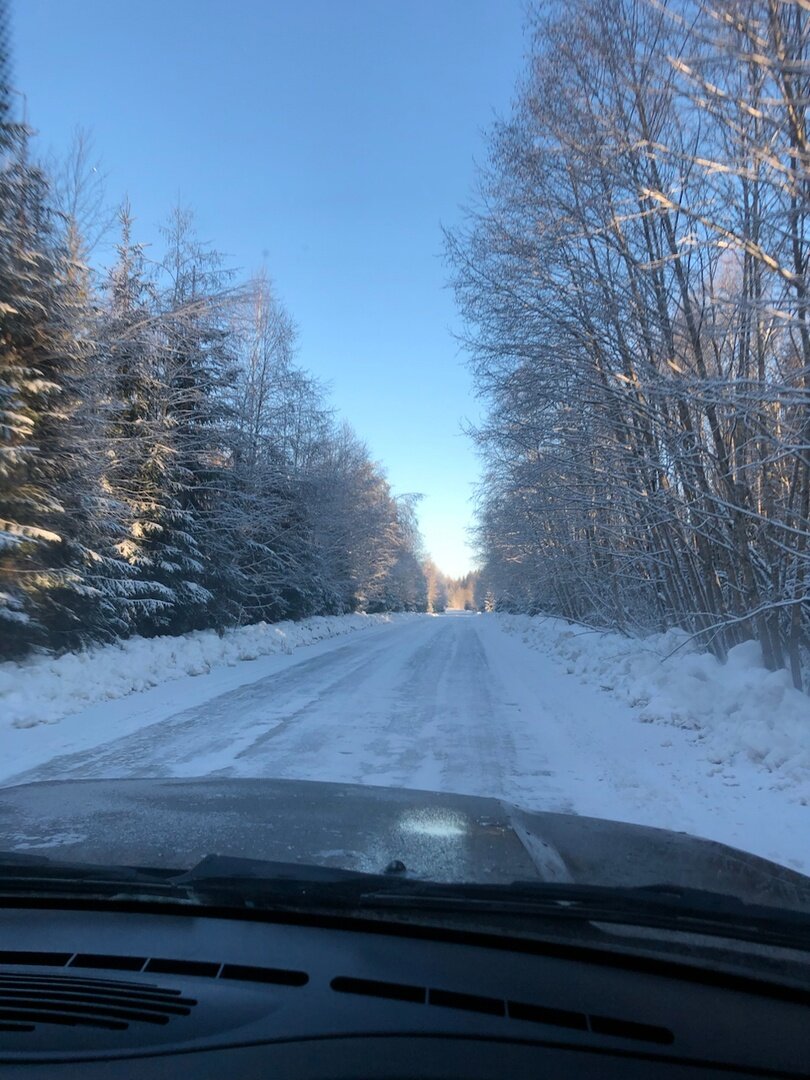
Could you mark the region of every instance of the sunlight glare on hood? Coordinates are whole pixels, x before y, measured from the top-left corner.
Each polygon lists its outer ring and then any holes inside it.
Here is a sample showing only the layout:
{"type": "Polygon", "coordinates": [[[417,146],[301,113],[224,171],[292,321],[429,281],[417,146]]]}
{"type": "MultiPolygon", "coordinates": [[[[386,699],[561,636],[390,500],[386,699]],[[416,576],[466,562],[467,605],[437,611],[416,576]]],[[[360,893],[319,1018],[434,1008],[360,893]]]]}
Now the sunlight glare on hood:
{"type": "Polygon", "coordinates": [[[399,829],[405,833],[438,838],[454,838],[466,835],[469,830],[464,816],[455,811],[444,809],[432,809],[408,810],[399,821],[399,829]]]}

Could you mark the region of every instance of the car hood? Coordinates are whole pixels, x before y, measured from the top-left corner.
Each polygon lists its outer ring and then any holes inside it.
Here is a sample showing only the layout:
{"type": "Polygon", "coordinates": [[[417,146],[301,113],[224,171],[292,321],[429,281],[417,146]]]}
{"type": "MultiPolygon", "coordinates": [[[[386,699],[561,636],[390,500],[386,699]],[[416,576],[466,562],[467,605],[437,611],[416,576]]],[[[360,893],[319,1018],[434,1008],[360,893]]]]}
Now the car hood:
{"type": "Polygon", "coordinates": [[[810,878],[736,849],[682,833],[567,814],[527,811],[496,799],[403,789],[294,780],[204,778],[196,779],[120,779],[32,783],[0,790],[0,850],[81,862],[188,869],[208,854],[315,864],[379,874],[395,859],[403,863],[409,876],[438,881],[492,883],[533,880],[612,886],[639,886],[664,883],[728,893],[746,901],[810,911],[810,878]]]}

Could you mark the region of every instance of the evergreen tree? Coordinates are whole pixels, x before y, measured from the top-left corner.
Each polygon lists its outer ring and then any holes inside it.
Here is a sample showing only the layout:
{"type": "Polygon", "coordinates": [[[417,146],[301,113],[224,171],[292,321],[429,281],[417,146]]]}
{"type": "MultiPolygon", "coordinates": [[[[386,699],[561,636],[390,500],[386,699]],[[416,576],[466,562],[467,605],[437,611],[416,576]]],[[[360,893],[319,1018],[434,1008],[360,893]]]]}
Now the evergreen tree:
{"type": "Polygon", "coordinates": [[[0,0],[0,655],[11,658],[36,647],[61,650],[128,635],[164,633],[253,621],[359,610],[423,610],[429,600],[412,505],[394,497],[382,470],[348,427],[336,428],[317,382],[294,364],[295,327],[265,280],[233,291],[218,255],[198,242],[188,213],[176,209],[164,231],[166,257],[150,269],[141,246],[133,241],[131,213],[124,207],[116,257],[102,288],[86,263],[104,226],[103,191],[89,165],[89,142],[80,136],[54,187],[29,159],[29,131],[12,117],[7,58],[7,8],[0,0]]]}
{"type": "Polygon", "coordinates": [[[161,407],[171,439],[166,456],[159,463],[165,497],[152,538],[154,580],[172,592],[174,604],[166,619],[166,630],[175,633],[224,623],[215,600],[227,551],[214,541],[223,537],[212,526],[219,504],[228,491],[230,458],[226,422],[229,414],[228,397],[237,373],[222,292],[228,275],[222,270],[220,257],[202,246],[194,234],[190,213],[176,209],[164,231],[168,251],[162,264],[160,338],[162,361],[161,407]]]}
{"type": "Polygon", "coordinates": [[[28,161],[29,130],[12,120],[8,86],[0,97],[0,317],[0,582],[0,618],[7,628],[1,647],[4,655],[13,655],[35,644],[52,644],[59,648],[75,647],[98,632],[100,593],[87,579],[87,571],[100,557],[89,544],[91,533],[85,471],[86,447],[81,436],[79,415],[92,345],[87,335],[91,320],[84,278],[54,237],[45,176],[28,161]]]}
{"type": "Polygon", "coordinates": [[[101,334],[102,376],[106,389],[102,487],[117,510],[121,527],[115,539],[116,552],[132,570],[126,591],[128,628],[147,634],[168,623],[176,598],[171,588],[161,581],[163,523],[178,512],[168,480],[173,453],[173,431],[166,409],[167,388],[165,384],[156,296],[146,273],[142,246],[132,241],[132,218],[128,203],[119,212],[121,233],[116,260],[108,276],[101,334]]]}

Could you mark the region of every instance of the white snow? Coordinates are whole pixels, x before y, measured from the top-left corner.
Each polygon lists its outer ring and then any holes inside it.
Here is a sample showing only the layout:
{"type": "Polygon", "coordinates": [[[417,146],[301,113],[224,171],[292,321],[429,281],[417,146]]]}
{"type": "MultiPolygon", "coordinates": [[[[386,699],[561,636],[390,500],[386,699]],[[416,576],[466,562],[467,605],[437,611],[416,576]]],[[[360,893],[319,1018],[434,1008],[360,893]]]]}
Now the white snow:
{"type": "Polygon", "coordinates": [[[721,772],[726,765],[751,763],[762,768],[761,782],[790,791],[795,801],[810,804],[810,697],[794,688],[787,670],[771,672],[765,668],[760,644],[750,641],[733,648],[724,664],[696,647],[685,632],[674,630],[640,639],[590,630],[555,618],[499,615],[502,627],[561,663],[569,674],[598,687],[629,706],[641,722],[675,727],[693,732],[690,738],[706,761],[721,772]]]}
{"type": "MultiPolygon", "coordinates": [[[[97,651],[104,662],[70,657],[11,668],[2,692],[23,721],[45,708],[64,715],[59,723],[16,728],[3,716],[0,782],[72,778],[218,775],[330,780],[494,796],[534,809],[572,812],[681,830],[719,840],[810,873],[810,770],[807,757],[810,704],[781,674],[770,675],[750,647],[742,646],[725,665],[683,648],[666,658],[684,639],[675,633],[639,641],[589,631],[553,620],[458,614],[444,617],[402,616],[387,622],[366,617],[239,631],[233,636],[199,635],[97,651]],[[366,626],[365,632],[328,638],[342,627],[366,626]],[[308,634],[314,643],[290,653],[308,634]],[[110,701],[117,686],[126,697],[110,701]]],[[[455,829],[454,821],[428,817],[414,819],[412,829],[443,835],[455,829]]]]}
{"type": "Polygon", "coordinates": [[[193,632],[183,636],[136,637],[108,646],[99,646],[58,657],[41,656],[21,662],[0,662],[0,734],[5,726],[23,728],[55,723],[91,704],[121,698],[189,675],[196,676],[207,674],[214,668],[277,653],[291,654],[298,647],[391,621],[402,616],[357,614],[341,616],[321,616],[297,622],[259,623],[218,633],[211,630],[193,632]]]}

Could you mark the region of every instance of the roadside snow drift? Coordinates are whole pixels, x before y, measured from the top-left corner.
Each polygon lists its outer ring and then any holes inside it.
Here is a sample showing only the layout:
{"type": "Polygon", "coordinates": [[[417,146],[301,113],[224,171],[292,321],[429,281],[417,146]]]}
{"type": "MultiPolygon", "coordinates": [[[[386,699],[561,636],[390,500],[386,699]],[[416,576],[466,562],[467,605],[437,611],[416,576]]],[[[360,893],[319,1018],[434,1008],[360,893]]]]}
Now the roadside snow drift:
{"type": "Polygon", "coordinates": [[[183,636],[146,638],[136,637],[112,645],[93,647],[83,652],[0,664],[0,733],[5,727],[26,728],[45,723],[52,724],[92,704],[117,699],[184,677],[208,674],[215,668],[278,653],[291,654],[297,647],[389,622],[402,616],[353,614],[310,618],[299,622],[259,623],[218,633],[212,630],[193,632],[183,636]]]}
{"type": "Polygon", "coordinates": [[[505,630],[520,637],[524,643],[560,662],[567,673],[599,688],[632,708],[640,722],[671,726],[693,732],[692,740],[699,745],[706,760],[719,768],[744,759],[771,774],[776,782],[794,791],[796,800],[810,804],[810,698],[794,688],[788,671],[767,671],[758,642],[746,642],[732,649],[725,664],[708,654],[697,651],[686,633],[676,630],[639,639],[590,630],[555,618],[499,615],[498,620],[505,630]]]}

